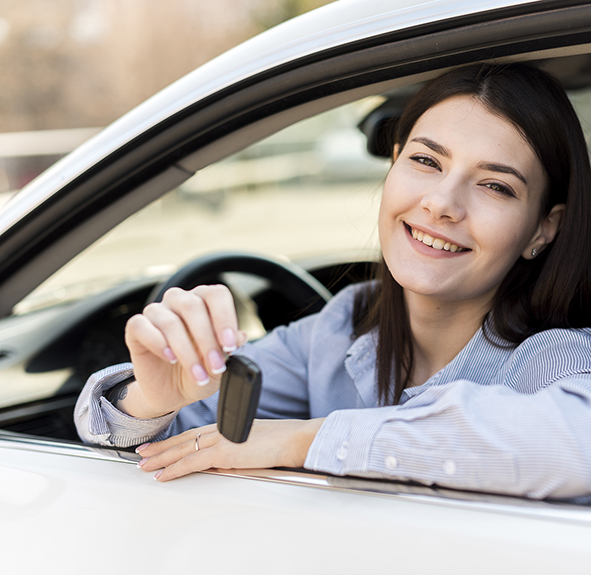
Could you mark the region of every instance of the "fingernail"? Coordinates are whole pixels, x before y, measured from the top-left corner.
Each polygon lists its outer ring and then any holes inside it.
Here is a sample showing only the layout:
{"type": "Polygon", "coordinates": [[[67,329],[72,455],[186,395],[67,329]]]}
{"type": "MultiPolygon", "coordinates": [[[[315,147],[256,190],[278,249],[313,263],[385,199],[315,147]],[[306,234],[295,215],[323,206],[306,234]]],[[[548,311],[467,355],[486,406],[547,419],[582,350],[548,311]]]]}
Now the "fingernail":
{"type": "Polygon", "coordinates": [[[208,353],[209,363],[211,368],[211,372],[215,375],[218,375],[224,372],[226,368],[223,358],[217,350],[213,350],[208,353]]]}
{"type": "Polygon", "coordinates": [[[228,354],[234,352],[237,348],[236,335],[233,329],[227,327],[222,333],[223,351],[228,354]]]}
{"type": "Polygon", "coordinates": [[[136,446],[135,452],[139,454],[142,450],[148,447],[151,443],[145,443],[141,445],[137,447],[136,446]]]}
{"type": "Polygon", "coordinates": [[[170,347],[166,347],[163,351],[163,355],[168,359],[171,364],[175,364],[179,361],[170,347]]]}
{"type": "Polygon", "coordinates": [[[191,369],[194,378],[199,386],[203,386],[207,385],[210,381],[209,377],[207,373],[203,367],[199,364],[194,364],[191,369]]]}
{"type": "Polygon", "coordinates": [[[137,467],[140,468],[148,461],[148,458],[143,458],[142,460],[137,463],[137,467]]]}
{"type": "Polygon", "coordinates": [[[240,330],[239,333],[240,338],[240,342],[239,346],[243,346],[246,342],[247,343],[249,338],[247,333],[244,331],[240,330]]]}
{"type": "Polygon", "coordinates": [[[162,475],[163,471],[164,470],[159,470],[155,473],[154,478],[155,480],[159,480],[157,479],[162,475]]]}

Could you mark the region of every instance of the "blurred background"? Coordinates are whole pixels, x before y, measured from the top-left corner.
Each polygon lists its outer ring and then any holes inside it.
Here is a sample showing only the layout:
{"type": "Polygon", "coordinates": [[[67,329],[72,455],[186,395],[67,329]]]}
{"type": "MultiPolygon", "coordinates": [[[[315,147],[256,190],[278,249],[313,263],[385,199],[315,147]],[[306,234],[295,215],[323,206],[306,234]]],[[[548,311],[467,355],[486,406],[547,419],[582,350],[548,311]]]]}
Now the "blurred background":
{"type": "MultiPolygon", "coordinates": [[[[366,149],[366,138],[357,127],[361,120],[383,100],[372,97],[308,118],[206,168],[117,226],[44,282],[14,308],[17,314],[84,298],[124,282],[154,278],[160,281],[195,257],[216,251],[235,250],[269,253],[298,261],[320,261],[336,253],[344,261],[373,259],[377,240],[375,231],[380,193],[390,162],[370,157],[366,149]]],[[[0,210],[19,189],[73,149],[152,95],[209,60],[253,36],[284,21],[333,1],[329,0],[0,0],[0,210]]]]}
{"type": "Polygon", "coordinates": [[[283,21],[330,2],[325,0],[0,0],[0,195],[17,190],[66,153],[148,97],[210,59],[254,35],[283,21]]]}

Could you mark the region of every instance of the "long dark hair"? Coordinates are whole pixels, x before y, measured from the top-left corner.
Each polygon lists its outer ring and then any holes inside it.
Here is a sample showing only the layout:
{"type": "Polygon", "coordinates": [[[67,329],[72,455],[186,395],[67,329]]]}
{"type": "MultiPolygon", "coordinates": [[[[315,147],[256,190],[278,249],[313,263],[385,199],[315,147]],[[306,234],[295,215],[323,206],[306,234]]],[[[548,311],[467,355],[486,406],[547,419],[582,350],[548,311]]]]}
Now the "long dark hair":
{"type": "MultiPolygon", "coordinates": [[[[531,146],[546,171],[548,186],[542,201],[541,217],[547,216],[554,205],[565,203],[566,207],[561,230],[554,241],[536,258],[528,261],[520,257],[498,288],[490,311],[483,319],[484,332],[488,338],[493,331],[510,346],[516,346],[535,333],[552,328],[577,328],[591,325],[591,258],[588,251],[591,244],[591,173],[585,140],[578,118],[559,82],[540,70],[526,64],[478,64],[455,69],[428,83],[410,100],[396,126],[395,141],[403,148],[415,123],[430,108],[452,96],[465,95],[474,97],[491,112],[511,122],[531,146]]],[[[382,260],[377,269],[377,281],[358,293],[355,302],[353,320],[355,338],[377,327],[378,333],[377,358],[377,382],[380,401],[384,404],[397,403],[410,380],[414,366],[411,331],[402,288],[394,279],[382,260]]]]}

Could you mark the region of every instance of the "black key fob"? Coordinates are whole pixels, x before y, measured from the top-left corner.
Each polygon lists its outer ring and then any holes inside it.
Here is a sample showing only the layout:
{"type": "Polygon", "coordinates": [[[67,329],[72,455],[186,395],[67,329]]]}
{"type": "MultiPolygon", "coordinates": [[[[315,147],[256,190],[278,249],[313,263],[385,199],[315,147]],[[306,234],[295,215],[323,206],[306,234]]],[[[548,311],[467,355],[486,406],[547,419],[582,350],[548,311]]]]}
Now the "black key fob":
{"type": "Polygon", "coordinates": [[[226,370],[222,377],[218,407],[217,421],[218,429],[222,435],[232,442],[241,443],[247,440],[258,406],[262,384],[262,375],[260,369],[253,361],[241,356],[231,356],[226,363],[226,370]]]}

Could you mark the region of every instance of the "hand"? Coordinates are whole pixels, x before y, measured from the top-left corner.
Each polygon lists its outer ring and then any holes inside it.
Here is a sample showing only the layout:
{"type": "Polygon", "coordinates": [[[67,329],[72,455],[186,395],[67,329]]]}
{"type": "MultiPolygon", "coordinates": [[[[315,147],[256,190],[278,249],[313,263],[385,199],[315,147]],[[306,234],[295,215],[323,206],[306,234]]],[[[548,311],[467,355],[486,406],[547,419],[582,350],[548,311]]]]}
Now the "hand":
{"type": "Polygon", "coordinates": [[[129,386],[127,396],[117,404],[119,408],[134,417],[149,418],[160,416],[210,396],[218,390],[222,373],[225,369],[226,354],[231,352],[246,342],[246,334],[238,330],[238,323],[231,291],[223,285],[210,286],[199,286],[189,291],[171,287],[165,294],[162,302],[149,304],[142,313],[134,316],[127,322],[125,338],[134,368],[135,382],[129,386]]]}
{"type": "Polygon", "coordinates": [[[163,441],[141,446],[136,450],[143,458],[138,465],[144,471],[158,471],[154,477],[159,481],[166,481],[192,473],[212,468],[227,469],[246,469],[280,467],[302,467],[304,463],[310,446],[324,419],[311,420],[255,420],[247,441],[239,444],[230,442],[219,433],[215,424],[189,430],[163,441]],[[196,450],[196,436],[199,432],[201,435],[198,441],[199,451],[196,450]]]}

